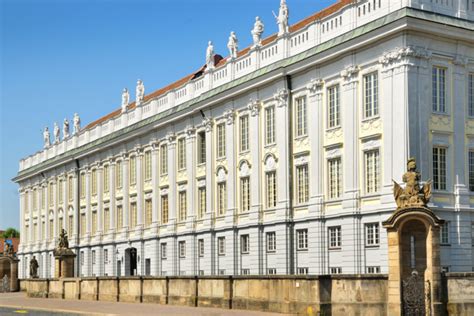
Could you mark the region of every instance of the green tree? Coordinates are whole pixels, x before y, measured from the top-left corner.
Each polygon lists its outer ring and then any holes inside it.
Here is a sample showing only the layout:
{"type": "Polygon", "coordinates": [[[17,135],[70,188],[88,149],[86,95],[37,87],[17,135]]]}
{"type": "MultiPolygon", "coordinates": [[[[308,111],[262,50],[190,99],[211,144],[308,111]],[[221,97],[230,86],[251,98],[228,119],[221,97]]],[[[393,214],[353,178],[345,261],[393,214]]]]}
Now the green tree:
{"type": "Polygon", "coordinates": [[[14,228],[10,227],[6,229],[1,237],[5,238],[19,238],[20,236],[20,235],[19,231],[14,228]]]}

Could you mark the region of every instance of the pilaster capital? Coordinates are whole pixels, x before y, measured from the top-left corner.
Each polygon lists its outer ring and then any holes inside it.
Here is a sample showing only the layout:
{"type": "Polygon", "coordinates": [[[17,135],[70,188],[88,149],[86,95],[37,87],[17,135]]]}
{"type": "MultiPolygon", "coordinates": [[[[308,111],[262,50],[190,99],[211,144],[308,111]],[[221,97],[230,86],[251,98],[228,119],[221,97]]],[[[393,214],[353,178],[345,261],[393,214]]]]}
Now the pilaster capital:
{"type": "Polygon", "coordinates": [[[187,127],[186,125],[185,133],[186,131],[187,138],[191,138],[195,136],[196,132],[196,128],[192,125],[188,125],[187,127]]]}
{"type": "Polygon", "coordinates": [[[280,107],[286,106],[288,101],[288,98],[289,94],[287,89],[281,88],[283,89],[280,89],[274,94],[273,99],[277,102],[277,106],[280,107]]]}
{"type": "Polygon", "coordinates": [[[259,110],[261,105],[261,101],[258,99],[250,99],[249,104],[248,102],[247,108],[250,112],[252,116],[255,116],[259,114],[259,110]]]}
{"type": "Polygon", "coordinates": [[[166,140],[171,144],[175,142],[176,140],[176,134],[173,132],[168,132],[166,136],[166,140]]]}
{"type": "Polygon", "coordinates": [[[357,76],[360,70],[360,67],[357,65],[351,65],[347,67],[340,73],[342,78],[345,80],[345,83],[349,83],[355,81],[357,81],[357,76]]]}
{"type": "Polygon", "coordinates": [[[306,86],[306,87],[310,92],[311,95],[321,94],[322,93],[322,89],[325,83],[322,79],[316,78],[314,78],[310,80],[310,81],[306,86]]]}
{"type": "Polygon", "coordinates": [[[205,128],[206,132],[211,132],[211,130],[212,132],[213,122],[212,118],[204,117],[203,120],[202,124],[205,128]]]}
{"type": "Polygon", "coordinates": [[[226,121],[227,125],[232,125],[234,122],[234,118],[235,114],[233,109],[228,109],[230,110],[225,111],[223,115],[226,121]]]}

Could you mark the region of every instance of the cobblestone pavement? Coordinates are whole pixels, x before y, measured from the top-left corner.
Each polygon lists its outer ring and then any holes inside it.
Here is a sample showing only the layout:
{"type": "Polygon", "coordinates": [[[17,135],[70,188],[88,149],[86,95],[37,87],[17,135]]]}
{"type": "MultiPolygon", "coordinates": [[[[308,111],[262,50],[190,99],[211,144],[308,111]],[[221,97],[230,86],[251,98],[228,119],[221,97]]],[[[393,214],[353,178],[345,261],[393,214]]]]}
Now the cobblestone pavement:
{"type": "Polygon", "coordinates": [[[229,316],[242,315],[257,316],[286,315],[242,310],[232,310],[212,308],[187,307],[167,305],[149,304],[106,302],[72,300],[50,299],[28,298],[25,293],[4,293],[0,295],[0,315],[4,316],[31,315],[39,316],[48,315],[63,315],[67,316],[80,315],[178,315],[207,316],[229,316]]]}

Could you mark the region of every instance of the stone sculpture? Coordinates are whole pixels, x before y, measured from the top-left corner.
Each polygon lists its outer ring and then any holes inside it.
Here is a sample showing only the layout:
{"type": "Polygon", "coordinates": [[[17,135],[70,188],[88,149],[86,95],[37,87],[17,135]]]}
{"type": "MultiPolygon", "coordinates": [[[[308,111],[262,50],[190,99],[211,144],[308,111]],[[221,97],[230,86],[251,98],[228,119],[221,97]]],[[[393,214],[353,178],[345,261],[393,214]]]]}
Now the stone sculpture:
{"type": "Polygon", "coordinates": [[[136,91],[136,104],[139,105],[143,102],[145,93],[145,88],[142,80],[139,79],[137,82],[136,91]]]}
{"type": "Polygon", "coordinates": [[[60,235],[59,239],[59,243],[58,248],[63,249],[68,249],[69,247],[68,238],[67,233],[65,229],[62,229],[60,235]]]}
{"type": "Polygon", "coordinates": [[[8,243],[6,243],[5,255],[8,256],[13,257],[14,255],[14,250],[13,245],[12,245],[8,243]]]}
{"type": "Polygon", "coordinates": [[[288,22],[289,18],[289,10],[285,0],[281,0],[280,5],[278,17],[273,13],[277,21],[278,27],[279,28],[278,35],[279,36],[286,34],[289,32],[289,26],[288,22]]]}
{"type": "Polygon", "coordinates": [[[50,133],[48,127],[45,127],[44,132],[43,130],[44,147],[45,148],[51,147],[49,146],[51,145],[50,138],[50,133]]]}
{"type": "Polygon", "coordinates": [[[237,58],[238,45],[238,41],[235,32],[232,31],[230,34],[227,46],[229,50],[230,57],[233,58],[237,58]]]}
{"type": "Polygon", "coordinates": [[[63,124],[63,139],[65,139],[69,137],[70,136],[69,133],[69,121],[65,117],[63,124]]]}
{"type": "Polygon", "coordinates": [[[30,261],[30,278],[38,278],[38,274],[37,273],[39,265],[37,260],[35,256],[33,256],[33,257],[30,261]]]}
{"type": "Polygon", "coordinates": [[[127,88],[124,88],[122,94],[122,104],[121,102],[122,113],[123,113],[127,111],[127,107],[129,103],[130,97],[130,95],[127,88]]]}
{"type": "Polygon", "coordinates": [[[55,121],[54,126],[54,131],[53,129],[54,137],[54,143],[56,144],[60,142],[60,129],[57,123],[55,121]]]}
{"type": "Polygon", "coordinates": [[[410,207],[426,207],[431,197],[431,180],[427,181],[424,185],[420,186],[420,173],[416,169],[416,162],[415,158],[410,158],[407,163],[407,172],[403,176],[403,182],[405,183],[405,187],[403,188],[396,182],[394,180],[394,196],[398,209],[410,207]]]}
{"type": "Polygon", "coordinates": [[[264,31],[264,25],[258,16],[255,19],[254,27],[251,32],[253,39],[253,44],[255,47],[260,46],[261,46],[261,38],[264,31]]]}
{"type": "Polygon", "coordinates": [[[214,58],[215,54],[214,51],[214,47],[211,40],[208,42],[208,46],[206,50],[206,62],[207,70],[213,69],[215,65],[214,64],[214,58]]]}
{"type": "Polygon", "coordinates": [[[76,113],[75,112],[73,120],[74,126],[74,134],[78,134],[80,131],[80,125],[81,123],[79,115],[76,113]]]}

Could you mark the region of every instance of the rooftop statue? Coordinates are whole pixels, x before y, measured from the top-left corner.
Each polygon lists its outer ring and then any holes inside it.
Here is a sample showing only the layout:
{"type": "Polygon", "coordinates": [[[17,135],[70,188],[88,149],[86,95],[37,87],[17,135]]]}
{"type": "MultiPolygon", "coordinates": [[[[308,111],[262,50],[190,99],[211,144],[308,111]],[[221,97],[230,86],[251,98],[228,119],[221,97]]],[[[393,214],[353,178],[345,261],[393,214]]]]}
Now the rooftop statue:
{"type": "Polygon", "coordinates": [[[127,111],[127,107],[129,103],[130,97],[129,93],[127,88],[124,88],[122,94],[122,104],[121,102],[122,113],[123,113],[127,111]]]}
{"type": "Polygon", "coordinates": [[[38,278],[38,274],[37,273],[39,265],[37,260],[35,256],[33,256],[33,257],[30,261],[30,278],[38,278]]]}
{"type": "Polygon", "coordinates": [[[74,128],[74,134],[78,134],[80,131],[80,127],[81,121],[79,115],[76,113],[75,113],[73,118],[74,128]]]}
{"type": "Polygon", "coordinates": [[[50,133],[48,127],[45,127],[44,132],[43,130],[44,147],[44,148],[48,148],[51,144],[50,139],[50,133]]]}
{"type": "Polygon", "coordinates": [[[403,182],[405,183],[405,187],[403,188],[396,182],[394,180],[394,196],[398,209],[406,208],[411,207],[422,207],[427,206],[431,197],[431,180],[427,181],[424,185],[420,186],[420,173],[416,169],[416,162],[415,158],[410,158],[407,163],[407,172],[403,176],[403,182]]]}
{"type": "Polygon", "coordinates": [[[264,25],[258,16],[255,19],[254,27],[251,32],[253,39],[253,45],[256,46],[261,46],[261,38],[264,31],[264,25]]]}
{"type": "Polygon", "coordinates": [[[69,121],[65,117],[63,124],[63,139],[65,139],[69,137],[70,136],[69,133],[69,129],[70,129],[69,125],[69,121]]]}
{"type": "Polygon", "coordinates": [[[278,17],[273,13],[277,21],[278,27],[279,27],[278,36],[284,35],[285,34],[289,32],[289,26],[288,22],[289,18],[289,10],[285,0],[281,0],[280,5],[278,17]]]}
{"type": "Polygon", "coordinates": [[[56,144],[60,142],[60,129],[57,123],[55,121],[54,126],[54,131],[53,129],[54,135],[54,143],[56,144]]]}
{"type": "Polygon", "coordinates": [[[208,42],[208,46],[206,50],[206,62],[207,70],[213,69],[215,65],[214,64],[214,58],[215,54],[214,51],[214,47],[211,40],[208,42]]]}
{"type": "Polygon", "coordinates": [[[145,93],[145,88],[142,80],[139,79],[137,82],[136,91],[136,104],[139,105],[143,102],[145,93]]]}
{"type": "Polygon", "coordinates": [[[235,32],[232,31],[230,34],[227,46],[229,50],[230,57],[233,58],[237,58],[238,45],[238,41],[235,32]]]}

